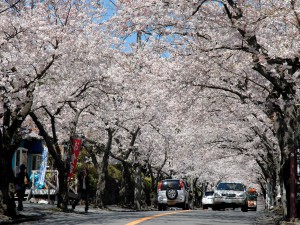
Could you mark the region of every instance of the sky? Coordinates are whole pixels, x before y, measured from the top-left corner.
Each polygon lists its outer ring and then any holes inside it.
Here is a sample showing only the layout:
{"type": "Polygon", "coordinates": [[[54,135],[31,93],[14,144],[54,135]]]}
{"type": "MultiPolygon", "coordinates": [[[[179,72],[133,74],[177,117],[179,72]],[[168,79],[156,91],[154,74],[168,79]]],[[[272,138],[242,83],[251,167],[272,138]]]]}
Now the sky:
{"type": "MultiPolygon", "coordinates": [[[[103,18],[106,20],[107,20],[113,15],[116,13],[116,6],[115,4],[116,0],[102,0],[102,4],[103,4],[106,9],[107,7],[107,15],[103,18]]],[[[125,42],[124,51],[129,53],[132,52],[132,47],[131,49],[130,44],[138,42],[137,41],[137,32],[133,33],[129,36],[126,37],[125,42]]],[[[162,55],[163,58],[169,57],[171,55],[167,52],[164,52],[162,55]]],[[[146,37],[142,36],[142,40],[145,40],[146,37]]]]}
{"type": "MultiPolygon", "coordinates": [[[[109,19],[110,17],[111,16],[115,14],[116,12],[115,0],[102,0],[102,2],[105,8],[107,8],[107,17],[106,15],[105,20],[109,19]]],[[[127,37],[126,38],[126,42],[125,46],[128,46],[125,49],[125,51],[131,52],[133,50],[130,48],[130,44],[132,43],[136,43],[137,39],[136,33],[133,33],[133,34],[127,37]]]]}
{"type": "Polygon", "coordinates": [[[103,1],[103,5],[106,6],[104,7],[108,9],[108,12],[107,19],[112,15],[115,13],[115,0],[101,0],[103,1]]]}

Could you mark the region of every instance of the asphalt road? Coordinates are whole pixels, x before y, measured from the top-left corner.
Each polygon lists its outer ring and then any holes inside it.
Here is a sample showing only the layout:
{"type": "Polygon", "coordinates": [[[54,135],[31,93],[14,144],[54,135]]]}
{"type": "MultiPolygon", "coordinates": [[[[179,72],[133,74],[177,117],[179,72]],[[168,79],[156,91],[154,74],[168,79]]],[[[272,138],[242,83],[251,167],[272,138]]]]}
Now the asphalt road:
{"type": "Polygon", "coordinates": [[[78,206],[74,212],[67,213],[59,212],[53,205],[52,207],[33,204],[25,204],[25,211],[20,213],[29,215],[31,213],[31,218],[35,218],[34,215],[39,213],[44,216],[36,216],[37,220],[23,221],[19,224],[30,224],[48,225],[52,224],[57,225],[87,225],[91,224],[95,225],[99,224],[112,225],[156,225],[160,224],[181,225],[272,225],[272,219],[263,210],[263,206],[260,204],[257,211],[241,212],[241,209],[228,209],[221,211],[214,211],[210,209],[206,210],[199,209],[193,210],[186,210],[184,211],[180,209],[170,208],[166,211],[135,211],[116,208],[109,210],[90,209],[88,213],[84,213],[84,206],[78,206]]]}
{"type": "Polygon", "coordinates": [[[86,214],[82,212],[68,213],[61,213],[53,212],[40,220],[24,222],[21,224],[34,224],[47,225],[51,224],[60,225],[70,224],[77,225],[99,224],[112,225],[138,225],[136,224],[147,225],[167,224],[174,225],[245,225],[268,224],[272,224],[266,220],[267,221],[257,221],[261,216],[260,212],[252,212],[244,213],[238,210],[213,211],[211,210],[191,210],[187,211],[177,210],[172,210],[168,211],[162,212],[155,211],[133,212],[114,212],[110,211],[90,212],[86,214]]]}

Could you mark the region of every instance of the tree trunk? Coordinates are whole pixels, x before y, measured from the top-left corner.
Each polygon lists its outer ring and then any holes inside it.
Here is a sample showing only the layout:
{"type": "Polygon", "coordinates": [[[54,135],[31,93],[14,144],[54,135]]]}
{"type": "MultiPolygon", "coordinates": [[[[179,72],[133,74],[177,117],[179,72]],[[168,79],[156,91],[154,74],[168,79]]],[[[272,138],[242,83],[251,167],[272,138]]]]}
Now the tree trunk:
{"type": "Polygon", "coordinates": [[[96,198],[96,206],[100,208],[103,208],[105,206],[104,199],[104,192],[106,184],[105,175],[101,172],[103,171],[102,168],[104,166],[101,166],[101,167],[97,169],[98,177],[97,185],[96,198]]]}
{"type": "MultiPolygon", "coordinates": [[[[15,184],[15,177],[12,168],[12,162],[13,156],[20,144],[21,137],[18,134],[17,129],[21,126],[23,119],[11,122],[10,124],[10,117],[11,115],[9,110],[7,110],[3,119],[3,130],[0,129],[0,178],[1,182],[0,185],[0,189],[2,198],[2,202],[0,202],[0,213],[10,217],[16,217],[16,205],[14,200],[15,184]]],[[[26,116],[27,107],[24,113],[26,116]]]]}
{"type": "MultiPolygon", "coordinates": [[[[59,191],[57,194],[57,206],[65,211],[67,210],[68,202],[69,202],[68,193],[67,181],[69,169],[69,165],[67,164],[71,163],[67,160],[67,162],[63,161],[61,153],[61,150],[57,143],[58,143],[55,132],[54,134],[53,132],[54,138],[50,137],[41,123],[33,112],[31,112],[30,115],[34,122],[38,128],[45,141],[50,154],[54,160],[55,161],[55,165],[59,173],[58,175],[59,187],[59,191]]],[[[54,122],[54,116],[51,121],[52,128],[53,127],[55,127],[54,122]]]]}
{"type": "Polygon", "coordinates": [[[138,164],[136,164],[135,167],[134,188],[134,208],[138,210],[141,210],[142,201],[141,196],[142,198],[142,189],[141,172],[141,166],[138,164]]]}
{"type": "MultiPolygon", "coordinates": [[[[0,169],[1,167],[0,178],[1,181],[0,185],[0,189],[3,203],[0,200],[0,204],[4,203],[0,208],[6,216],[12,217],[16,217],[16,207],[14,199],[15,177],[12,168],[12,159],[15,152],[18,147],[19,147],[21,138],[18,132],[18,130],[21,126],[24,120],[27,116],[31,109],[32,103],[32,91],[30,88],[27,92],[27,96],[28,100],[23,106],[23,107],[13,112],[18,116],[13,116],[8,104],[3,101],[3,107],[4,111],[2,119],[3,119],[2,128],[0,131],[0,169]]],[[[7,102],[10,101],[6,98],[7,102]]]]}
{"type": "Polygon", "coordinates": [[[133,191],[134,186],[132,184],[131,174],[129,166],[129,164],[125,162],[122,162],[123,169],[122,174],[122,188],[124,189],[123,198],[123,203],[128,206],[133,204],[133,203],[134,189],[133,191]]]}
{"type": "Polygon", "coordinates": [[[292,149],[297,149],[299,145],[298,141],[299,139],[299,135],[297,131],[297,127],[299,127],[299,123],[297,120],[297,107],[287,101],[285,105],[282,109],[282,113],[277,113],[276,115],[275,126],[276,134],[278,138],[281,151],[281,165],[280,170],[281,186],[283,191],[282,196],[282,203],[284,210],[284,215],[287,217],[293,217],[293,215],[290,215],[290,206],[295,207],[295,202],[291,202],[290,183],[290,158],[290,153],[292,149]]]}
{"type": "MultiPolygon", "coordinates": [[[[129,147],[125,153],[124,154],[125,156],[121,158],[111,154],[112,157],[118,160],[122,163],[123,168],[122,175],[122,183],[120,193],[121,198],[122,196],[123,204],[128,205],[132,205],[134,201],[134,186],[132,181],[131,176],[132,163],[130,163],[126,161],[129,157],[133,151],[135,142],[140,130],[140,127],[137,127],[135,131],[131,132],[130,132],[131,138],[130,142],[129,147]]],[[[128,133],[129,131],[129,130],[125,128],[128,133]]]]}
{"type": "Polygon", "coordinates": [[[151,203],[155,208],[157,205],[157,188],[158,182],[157,175],[155,176],[153,171],[152,168],[151,163],[150,165],[148,161],[147,166],[151,179],[151,192],[152,190],[151,197],[151,203]]]}
{"type": "Polygon", "coordinates": [[[67,183],[68,171],[63,167],[58,167],[59,175],[58,174],[59,182],[59,191],[57,195],[57,207],[63,209],[64,212],[68,211],[68,206],[69,200],[67,183]]]}
{"type": "Polygon", "coordinates": [[[1,185],[0,189],[1,191],[1,195],[3,199],[3,203],[0,208],[0,214],[3,214],[10,217],[15,217],[16,215],[16,207],[14,199],[15,185],[14,178],[15,180],[14,175],[11,164],[13,156],[14,150],[9,147],[13,147],[11,146],[5,146],[5,145],[1,148],[0,155],[0,166],[1,170],[0,171],[1,185]]]}
{"type": "Polygon", "coordinates": [[[107,182],[109,176],[108,171],[109,158],[111,149],[113,134],[114,130],[113,130],[109,128],[105,130],[108,132],[108,138],[104,153],[102,160],[102,163],[99,169],[98,170],[98,178],[96,196],[96,205],[101,208],[104,208],[106,204],[105,200],[106,188],[106,180],[107,182]]]}

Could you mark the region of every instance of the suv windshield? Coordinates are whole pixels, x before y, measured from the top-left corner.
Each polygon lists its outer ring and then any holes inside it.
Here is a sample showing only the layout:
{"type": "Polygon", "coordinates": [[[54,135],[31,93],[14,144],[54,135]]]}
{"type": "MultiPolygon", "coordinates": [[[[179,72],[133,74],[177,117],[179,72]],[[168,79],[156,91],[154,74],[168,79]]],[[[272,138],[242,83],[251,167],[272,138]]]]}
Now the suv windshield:
{"type": "Polygon", "coordinates": [[[219,185],[218,183],[217,190],[228,190],[243,191],[245,190],[244,185],[240,183],[220,183],[219,185]]]}
{"type": "Polygon", "coordinates": [[[178,180],[164,180],[162,183],[161,191],[162,190],[167,190],[168,188],[172,188],[178,190],[182,189],[180,187],[180,181],[178,180]]]}

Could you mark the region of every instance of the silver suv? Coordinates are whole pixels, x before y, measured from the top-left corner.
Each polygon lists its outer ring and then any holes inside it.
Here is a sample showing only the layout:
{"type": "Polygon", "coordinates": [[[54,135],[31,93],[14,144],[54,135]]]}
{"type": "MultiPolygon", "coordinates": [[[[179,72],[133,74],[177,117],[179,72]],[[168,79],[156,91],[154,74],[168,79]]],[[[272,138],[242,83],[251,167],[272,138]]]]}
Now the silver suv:
{"type": "Polygon", "coordinates": [[[216,187],[214,191],[214,195],[212,207],[213,210],[225,208],[238,208],[240,207],[243,212],[247,212],[248,211],[247,200],[247,196],[246,187],[244,184],[240,183],[220,182],[216,187]]]}
{"type": "Polygon", "coordinates": [[[157,191],[158,209],[159,211],[166,210],[166,207],[169,206],[179,207],[185,209],[189,209],[189,205],[188,203],[189,197],[189,193],[186,184],[180,179],[167,179],[159,182],[157,191]]]}

